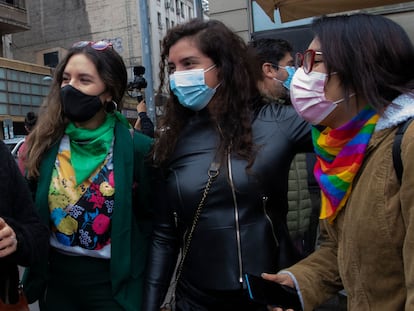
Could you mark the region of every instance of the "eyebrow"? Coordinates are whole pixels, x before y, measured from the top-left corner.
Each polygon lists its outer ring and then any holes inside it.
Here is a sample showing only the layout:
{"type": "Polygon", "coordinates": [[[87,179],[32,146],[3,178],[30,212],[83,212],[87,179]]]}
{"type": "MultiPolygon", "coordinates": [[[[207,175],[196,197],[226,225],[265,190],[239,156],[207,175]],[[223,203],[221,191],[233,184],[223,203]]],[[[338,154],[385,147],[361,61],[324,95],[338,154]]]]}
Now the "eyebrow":
{"type": "MultiPolygon", "coordinates": [[[[182,63],[190,61],[195,61],[199,62],[200,58],[201,57],[195,56],[188,56],[190,57],[186,57],[180,60],[179,63],[182,63]]],[[[172,62],[168,62],[168,66],[174,65],[174,63],[172,62]]]]}
{"type": "Polygon", "coordinates": [[[91,79],[95,78],[95,76],[87,73],[81,73],[78,75],[82,78],[86,78],[84,77],[88,78],[92,78],[91,79]]]}
{"type": "MultiPolygon", "coordinates": [[[[81,78],[88,78],[92,79],[96,77],[95,76],[88,73],[80,73],[77,75],[81,78]]],[[[71,76],[71,74],[65,71],[62,74],[62,76],[71,76]]]]}

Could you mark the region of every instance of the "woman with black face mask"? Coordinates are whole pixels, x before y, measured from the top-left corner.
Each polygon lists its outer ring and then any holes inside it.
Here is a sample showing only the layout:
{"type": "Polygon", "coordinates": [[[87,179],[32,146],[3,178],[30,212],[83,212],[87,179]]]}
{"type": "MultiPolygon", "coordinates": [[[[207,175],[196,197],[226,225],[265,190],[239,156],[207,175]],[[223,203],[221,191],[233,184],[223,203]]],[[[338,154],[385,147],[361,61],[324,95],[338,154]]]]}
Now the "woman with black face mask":
{"type": "Polygon", "coordinates": [[[127,73],[122,59],[109,42],[102,41],[98,42],[83,41],[74,44],[56,70],[51,91],[40,110],[38,124],[27,140],[26,172],[35,190],[36,205],[45,223],[51,226],[50,246],[51,250],[49,258],[43,258],[43,264],[28,270],[25,288],[30,302],[39,299],[40,310],[139,310],[141,301],[142,273],[146,257],[146,222],[149,214],[144,157],[151,145],[151,139],[139,133],[134,133],[129,123],[119,112],[127,83],[127,73]]]}

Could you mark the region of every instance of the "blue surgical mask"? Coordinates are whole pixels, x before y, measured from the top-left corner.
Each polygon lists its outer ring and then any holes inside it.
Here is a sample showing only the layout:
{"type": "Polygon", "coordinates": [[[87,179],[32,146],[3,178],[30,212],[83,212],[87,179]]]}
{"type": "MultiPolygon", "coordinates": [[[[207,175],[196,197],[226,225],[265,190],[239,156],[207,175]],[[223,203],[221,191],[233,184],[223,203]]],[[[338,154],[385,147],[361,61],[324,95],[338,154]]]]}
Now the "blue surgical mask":
{"type": "Polygon", "coordinates": [[[218,86],[215,89],[211,88],[205,84],[205,78],[204,74],[215,67],[215,64],[205,70],[203,69],[196,69],[181,71],[177,71],[170,75],[170,89],[178,99],[181,105],[194,111],[199,111],[206,107],[215,93],[218,86]]]}
{"type": "Polygon", "coordinates": [[[289,90],[290,89],[290,85],[294,74],[296,70],[294,66],[279,66],[279,68],[282,68],[286,70],[288,74],[288,78],[284,81],[283,81],[282,85],[287,89],[289,90]]]}

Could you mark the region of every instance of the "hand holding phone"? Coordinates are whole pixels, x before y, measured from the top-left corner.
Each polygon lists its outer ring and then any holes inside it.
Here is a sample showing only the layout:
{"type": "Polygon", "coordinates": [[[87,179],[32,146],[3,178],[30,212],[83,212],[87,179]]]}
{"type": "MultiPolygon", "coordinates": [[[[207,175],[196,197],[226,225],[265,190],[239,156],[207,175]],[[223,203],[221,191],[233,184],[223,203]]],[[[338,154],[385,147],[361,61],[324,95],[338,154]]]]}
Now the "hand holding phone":
{"type": "Polygon", "coordinates": [[[266,280],[259,276],[252,275],[247,273],[245,277],[250,299],[259,303],[269,305],[280,307],[284,309],[292,309],[296,311],[302,310],[301,304],[298,296],[296,290],[290,287],[274,282],[266,280]]]}

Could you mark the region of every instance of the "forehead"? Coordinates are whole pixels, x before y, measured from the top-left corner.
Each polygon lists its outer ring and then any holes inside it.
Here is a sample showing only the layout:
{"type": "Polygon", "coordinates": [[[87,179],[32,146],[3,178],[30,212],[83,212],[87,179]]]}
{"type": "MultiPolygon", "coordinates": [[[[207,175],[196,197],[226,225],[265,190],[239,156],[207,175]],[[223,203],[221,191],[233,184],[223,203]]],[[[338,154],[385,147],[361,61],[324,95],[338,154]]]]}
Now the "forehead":
{"type": "Polygon", "coordinates": [[[173,45],[170,48],[168,58],[168,62],[173,63],[177,63],[184,59],[191,58],[207,58],[200,50],[193,39],[188,37],[186,37],[179,40],[173,45]]]}
{"type": "Polygon", "coordinates": [[[321,45],[319,40],[316,36],[309,45],[308,49],[312,49],[316,51],[320,51],[321,49],[321,45]]]}
{"type": "Polygon", "coordinates": [[[82,54],[75,54],[69,59],[65,67],[64,72],[74,72],[83,73],[91,75],[98,75],[98,73],[95,65],[86,55],[82,54]]]}

